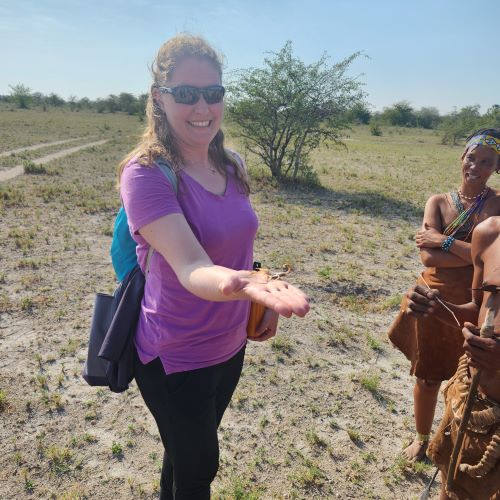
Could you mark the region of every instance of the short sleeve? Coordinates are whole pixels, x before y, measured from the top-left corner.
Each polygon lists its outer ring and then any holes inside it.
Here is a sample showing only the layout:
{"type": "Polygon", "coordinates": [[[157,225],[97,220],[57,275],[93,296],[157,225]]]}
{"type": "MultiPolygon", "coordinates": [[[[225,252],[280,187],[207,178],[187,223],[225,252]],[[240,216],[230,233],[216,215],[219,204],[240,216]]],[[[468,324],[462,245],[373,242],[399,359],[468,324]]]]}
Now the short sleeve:
{"type": "Polygon", "coordinates": [[[182,213],[175,191],[171,183],[157,166],[144,166],[135,162],[127,165],[124,170],[120,182],[120,193],[132,234],[137,234],[142,227],[164,216],[175,213],[182,213]]]}

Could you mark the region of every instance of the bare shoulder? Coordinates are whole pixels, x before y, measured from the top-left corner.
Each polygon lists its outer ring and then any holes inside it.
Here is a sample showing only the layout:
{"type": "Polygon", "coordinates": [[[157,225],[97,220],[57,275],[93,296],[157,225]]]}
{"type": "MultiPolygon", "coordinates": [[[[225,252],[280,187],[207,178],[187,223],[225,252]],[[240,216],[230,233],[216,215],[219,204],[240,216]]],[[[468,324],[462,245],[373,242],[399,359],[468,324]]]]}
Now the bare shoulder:
{"type": "Polygon", "coordinates": [[[440,207],[448,203],[447,196],[449,195],[446,193],[442,193],[438,194],[435,194],[429,197],[426,203],[426,207],[440,207]]]}
{"type": "Polygon", "coordinates": [[[443,215],[449,211],[450,205],[450,201],[447,193],[443,193],[439,194],[435,194],[429,197],[425,205],[425,217],[438,217],[442,220],[443,215]]]}
{"type": "Polygon", "coordinates": [[[490,206],[493,210],[494,211],[494,215],[500,215],[500,190],[498,189],[490,188],[491,193],[488,200],[487,201],[490,206]]]}
{"type": "Polygon", "coordinates": [[[493,216],[486,219],[476,226],[473,233],[473,241],[480,243],[486,243],[486,242],[496,238],[500,232],[500,216],[493,216]]]}

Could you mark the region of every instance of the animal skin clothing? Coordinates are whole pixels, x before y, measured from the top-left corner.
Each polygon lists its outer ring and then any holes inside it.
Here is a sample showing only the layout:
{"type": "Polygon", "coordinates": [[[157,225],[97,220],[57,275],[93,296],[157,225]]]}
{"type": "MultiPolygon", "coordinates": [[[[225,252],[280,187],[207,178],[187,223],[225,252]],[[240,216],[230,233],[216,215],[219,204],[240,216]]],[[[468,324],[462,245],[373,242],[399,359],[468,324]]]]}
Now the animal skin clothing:
{"type": "MultiPolygon", "coordinates": [[[[481,473],[475,471],[471,475],[465,472],[459,471],[451,491],[447,491],[448,496],[456,500],[500,500],[500,462],[499,457],[494,458],[492,453],[494,449],[500,450],[500,402],[495,402],[479,396],[473,407],[463,443],[460,463],[477,466],[483,457],[488,446],[490,459],[485,458],[484,463],[490,463],[491,468],[485,467],[481,473]]],[[[446,484],[450,458],[456,438],[470,384],[470,375],[468,371],[466,355],[461,360],[456,374],[448,383],[444,390],[445,400],[446,405],[444,415],[437,431],[428,448],[427,455],[438,466],[442,473],[442,480],[446,484]]]]}
{"type": "MultiPolygon", "coordinates": [[[[450,326],[445,324],[431,315],[427,317],[417,317],[407,314],[407,302],[406,294],[402,301],[399,313],[389,330],[388,335],[390,340],[411,362],[411,368],[410,373],[421,379],[435,381],[447,380],[452,377],[456,370],[459,358],[463,355],[463,336],[459,327],[450,326]]],[[[473,272],[473,266],[456,268],[426,268],[422,274],[430,288],[439,290],[441,298],[451,303],[458,304],[468,303],[471,299],[471,287],[473,272]]],[[[427,288],[421,276],[416,282],[423,287],[427,288]]]]}

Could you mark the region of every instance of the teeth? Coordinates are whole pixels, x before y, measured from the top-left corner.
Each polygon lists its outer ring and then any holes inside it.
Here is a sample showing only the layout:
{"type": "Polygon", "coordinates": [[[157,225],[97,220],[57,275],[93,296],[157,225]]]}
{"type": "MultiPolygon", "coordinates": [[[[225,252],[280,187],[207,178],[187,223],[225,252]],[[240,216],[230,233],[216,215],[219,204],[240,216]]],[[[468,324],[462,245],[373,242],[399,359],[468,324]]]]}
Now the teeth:
{"type": "Polygon", "coordinates": [[[195,127],[208,127],[210,123],[210,121],[205,121],[201,122],[189,122],[190,124],[191,125],[195,127]]]}

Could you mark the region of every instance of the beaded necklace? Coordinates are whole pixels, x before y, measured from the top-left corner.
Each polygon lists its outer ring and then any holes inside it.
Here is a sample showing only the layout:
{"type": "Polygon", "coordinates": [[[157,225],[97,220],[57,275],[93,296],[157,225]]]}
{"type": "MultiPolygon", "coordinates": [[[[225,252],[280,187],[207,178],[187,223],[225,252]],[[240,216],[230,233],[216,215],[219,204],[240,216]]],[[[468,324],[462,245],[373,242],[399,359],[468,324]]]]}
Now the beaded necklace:
{"type": "Polygon", "coordinates": [[[477,195],[472,197],[468,197],[464,195],[460,189],[457,191],[460,197],[468,201],[475,200],[478,198],[479,198],[485,194],[485,192],[490,188],[486,187],[477,195]]]}
{"type": "Polygon", "coordinates": [[[446,236],[453,236],[464,226],[469,223],[471,224],[470,230],[469,230],[465,240],[467,240],[471,233],[474,227],[471,219],[474,214],[479,214],[484,204],[487,195],[489,191],[489,187],[488,189],[484,190],[481,194],[468,209],[459,212],[458,217],[447,226],[444,230],[443,234],[446,236]]]}

